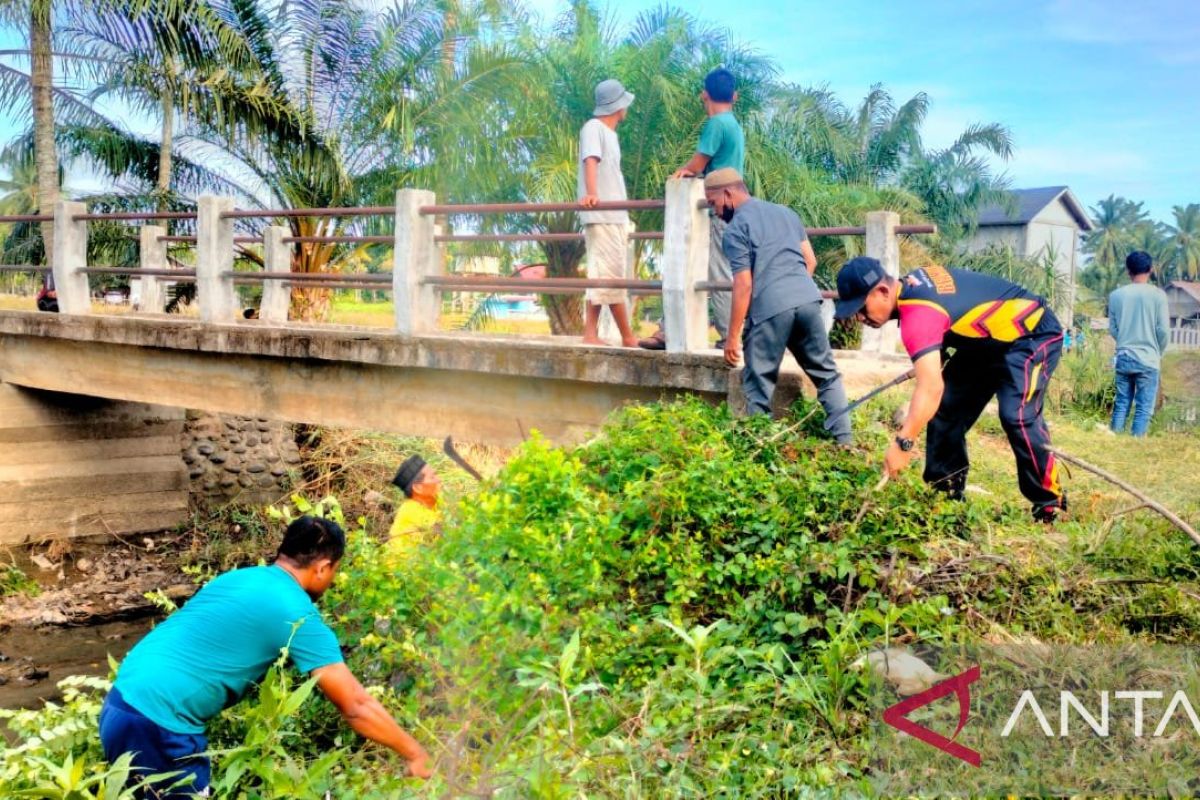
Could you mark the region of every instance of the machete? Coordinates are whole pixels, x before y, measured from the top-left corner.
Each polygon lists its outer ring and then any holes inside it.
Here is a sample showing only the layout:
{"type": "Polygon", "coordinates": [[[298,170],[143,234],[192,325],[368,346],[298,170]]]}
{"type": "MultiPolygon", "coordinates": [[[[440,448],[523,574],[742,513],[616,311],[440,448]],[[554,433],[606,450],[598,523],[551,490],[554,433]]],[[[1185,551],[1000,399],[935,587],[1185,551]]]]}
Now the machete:
{"type": "Polygon", "coordinates": [[[461,468],[478,481],[482,481],[484,477],[459,454],[454,445],[450,436],[447,436],[443,444],[443,452],[461,468]]]}
{"type": "Polygon", "coordinates": [[[857,400],[851,403],[840,411],[828,417],[824,424],[825,430],[830,430],[833,424],[843,416],[848,414],[869,400],[889,389],[906,382],[915,376],[915,369],[911,368],[902,374],[897,376],[888,382],[873,389],[857,400]]]}

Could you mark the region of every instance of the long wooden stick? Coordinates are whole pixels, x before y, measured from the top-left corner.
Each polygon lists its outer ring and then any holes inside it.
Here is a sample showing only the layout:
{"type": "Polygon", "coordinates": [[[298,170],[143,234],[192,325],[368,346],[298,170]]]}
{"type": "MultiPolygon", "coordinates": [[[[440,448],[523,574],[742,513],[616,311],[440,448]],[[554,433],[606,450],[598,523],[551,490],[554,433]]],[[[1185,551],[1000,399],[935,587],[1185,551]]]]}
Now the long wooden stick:
{"type": "Polygon", "coordinates": [[[1157,512],[1188,535],[1196,544],[1200,545],[1200,534],[1190,525],[1166,507],[1147,496],[1141,491],[1121,479],[1102,469],[1061,451],[1051,448],[1050,452],[1067,462],[1075,465],[1119,487],[1137,498],[1146,506],[1157,512]]]}

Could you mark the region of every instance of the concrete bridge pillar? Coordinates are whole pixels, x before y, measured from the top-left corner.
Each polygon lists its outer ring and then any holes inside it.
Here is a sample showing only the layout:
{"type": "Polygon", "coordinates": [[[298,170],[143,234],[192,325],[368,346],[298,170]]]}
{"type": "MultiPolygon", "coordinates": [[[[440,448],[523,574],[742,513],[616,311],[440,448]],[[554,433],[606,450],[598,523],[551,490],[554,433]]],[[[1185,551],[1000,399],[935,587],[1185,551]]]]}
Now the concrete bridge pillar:
{"type": "Polygon", "coordinates": [[[184,424],[184,410],[142,403],[115,401],[80,395],[31,390],[0,382],[0,546],[45,539],[108,534],[129,534],[162,530],[186,521],[188,514],[187,472],[180,452],[180,437],[184,424]]]}
{"type": "MultiPolygon", "coordinates": [[[[262,321],[274,324],[282,324],[287,323],[291,297],[291,286],[283,281],[277,280],[264,280],[262,299],[259,315],[262,321]]],[[[283,238],[288,235],[289,229],[283,226],[268,226],[264,231],[264,270],[268,272],[290,272],[292,267],[292,246],[283,242],[283,238]]]]}
{"type": "MultiPolygon", "coordinates": [[[[900,262],[899,243],[895,228],[899,225],[900,219],[898,213],[887,211],[877,211],[866,214],[865,254],[879,260],[888,275],[899,277],[900,262]]],[[[895,320],[887,322],[881,329],[873,329],[863,325],[860,349],[871,353],[895,354],[898,337],[898,324],[895,320]]]]}
{"type": "Polygon", "coordinates": [[[235,321],[239,315],[238,303],[232,279],[225,274],[232,271],[234,259],[233,219],[222,219],[221,214],[234,209],[234,198],[207,196],[199,197],[196,254],[197,261],[196,268],[197,298],[202,323],[226,323],[235,321]]]}
{"type": "Polygon", "coordinates": [[[704,196],[702,180],[684,178],[667,180],[663,254],[663,306],[667,351],[672,352],[695,352],[707,348],[708,317],[707,310],[708,293],[696,291],[695,284],[708,279],[708,252],[710,236],[710,222],[707,210],[701,207],[704,196]]]}
{"type": "MultiPolygon", "coordinates": [[[[167,268],[167,244],[158,238],[167,234],[166,228],[160,226],[146,225],[140,229],[140,267],[146,270],[162,270],[167,268]]],[[[152,313],[163,313],[165,306],[164,279],[154,276],[140,276],[140,306],[142,310],[152,313]]]]}
{"type": "Polygon", "coordinates": [[[78,271],[87,267],[88,222],[74,220],[75,216],[87,213],[86,204],[75,201],[59,200],[55,206],[54,241],[53,246],[52,269],[60,314],[85,315],[91,312],[90,288],[87,275],[78,271]]]}
{"type": "Polygon", "coordinates": [[[420,214],[420,207],[434,204],[436,200],[434,193],[426,190],[402,189],[396,193],[395,239],[393,273],[393,291],[396,332],[406,336],[436,332],[440,309],[440,293],[434,287],[423,284],[421,279],[441,273],[439,253],[435,240],[436,230],[434,216],[420,214]]]}

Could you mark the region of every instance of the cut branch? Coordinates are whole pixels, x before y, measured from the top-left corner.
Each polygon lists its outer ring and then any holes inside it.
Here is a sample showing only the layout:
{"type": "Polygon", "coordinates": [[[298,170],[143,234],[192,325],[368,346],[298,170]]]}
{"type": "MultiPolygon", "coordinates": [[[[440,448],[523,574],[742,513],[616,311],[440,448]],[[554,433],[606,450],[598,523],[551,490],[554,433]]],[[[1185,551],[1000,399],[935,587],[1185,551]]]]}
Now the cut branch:
{"type": "Polygon", "coordinates": [[[1196,544],[1200,545],[1200,534],[1190,525],[1172,511],[1156,501],[1150,498],[1143,492],[1130,484],[1106,471],[1089,463],[1056,449],[1050,449],[1054,455],[1091,473],[1115,485],[1129,493],[1139,500],[1147,507],[1157,512],[1188,535],[1196,544]]]}

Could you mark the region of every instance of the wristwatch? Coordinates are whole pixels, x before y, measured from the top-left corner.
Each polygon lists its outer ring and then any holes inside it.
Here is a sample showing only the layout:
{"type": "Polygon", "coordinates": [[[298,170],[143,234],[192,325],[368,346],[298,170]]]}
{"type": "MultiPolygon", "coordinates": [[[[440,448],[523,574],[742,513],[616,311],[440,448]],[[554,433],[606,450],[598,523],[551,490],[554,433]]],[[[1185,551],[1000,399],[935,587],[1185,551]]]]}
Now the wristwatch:
{"type": "Polygon", "coordinates": [[[894,440],[899,449],[904,452],[910,452],[914,446],[914,440],[910,438],[906,438],[901,436],[896,436],[894,440]]]}

